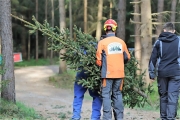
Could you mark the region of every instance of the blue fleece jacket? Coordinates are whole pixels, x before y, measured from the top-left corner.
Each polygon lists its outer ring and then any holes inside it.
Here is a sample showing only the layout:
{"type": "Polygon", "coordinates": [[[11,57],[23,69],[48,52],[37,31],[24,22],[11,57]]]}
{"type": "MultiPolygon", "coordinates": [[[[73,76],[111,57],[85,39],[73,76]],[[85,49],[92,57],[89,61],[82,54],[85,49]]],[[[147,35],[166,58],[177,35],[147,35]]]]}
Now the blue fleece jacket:
{"type": "Polygon", "coordinates": [[[164,77],[179,76],[180,74],[180,42],[178,36],[172,33],[168,32],[165,32],[161,33],[158,39],[155,43],[153,49],[149,62],[149,75],[150,79],[152,79],[156,77],[155,73],[155,69],[157,68],[157,72],[159,77],[164,77]]]}

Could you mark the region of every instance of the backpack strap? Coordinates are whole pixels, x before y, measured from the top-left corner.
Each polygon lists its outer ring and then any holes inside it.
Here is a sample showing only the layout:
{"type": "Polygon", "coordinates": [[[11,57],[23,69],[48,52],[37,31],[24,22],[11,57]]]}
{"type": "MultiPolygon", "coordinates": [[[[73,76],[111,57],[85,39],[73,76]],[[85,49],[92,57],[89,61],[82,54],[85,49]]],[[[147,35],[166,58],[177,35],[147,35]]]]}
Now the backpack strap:
{"type": "Polygon", "coordinates": [[[178,36],[179,43],[178,46],[178,55],[180,58],[180,36],[178,36]]]}
{"type": "MultiPolygon", "coordinates": [[[[177,36],[179,41],[178,46],[178,55],[180,58],[180,36],[177,36]]],[[[160,57],[162,57],[162,41],[160,41],[160,57]]]]}
{"type": "Polygon", "coordinates": [[[157,39],[155,44],[154,47],[157,43],[158,41],[159,43],[159,47],[158,56],[155,67],[155,75],[158,76],[158,67],[161,60],[162,52],[162,41],[161,41],[158,39],[157,39]]]}
{"type": "Polygon", "coordinates": [[[179,43],[178,46],[178,59],[177,59],[179,67],[180,69],[180,36],[178,36],[179,43]]]}
{"type": "MultiPolygon", "coordinates": [[[[177,36],[179,41],[178,46],[178,55],[180,58],[180,36],[177,36]]],[[[162,41],[160,41],[160,47],[159,45],[160,49],[160,59],[162,56],[162,41]]]]}
{"type": "Polygon", "coordinates": [[[159,47],[160,51],[160,56],[159,56],[161,59],[162,55],[162,41],[158,41],[160,42],[160,49],[159,47]]]}

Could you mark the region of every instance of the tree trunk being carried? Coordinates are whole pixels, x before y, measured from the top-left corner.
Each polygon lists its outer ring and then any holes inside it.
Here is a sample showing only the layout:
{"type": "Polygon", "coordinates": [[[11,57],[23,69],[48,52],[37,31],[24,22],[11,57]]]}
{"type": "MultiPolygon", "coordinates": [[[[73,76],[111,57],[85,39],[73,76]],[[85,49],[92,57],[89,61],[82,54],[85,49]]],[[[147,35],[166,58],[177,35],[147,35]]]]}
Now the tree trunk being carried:
{"type": "Polygon", "coordinates": [[[2,42],[2,56],[3,60],[2,69],[4,72],[4,74],[2,74],[2,83],[3,81],[2,88],[3,88],[1,92],[1,97],[4,99],[15,103],[16,102],[15,95],[15,85],[14,68],[13,53],[13,49],[12,32],[12,28],[11,11],[11,1],[9,0],[0,0],[0,29],[1,27],[0,35],[2,42]]]}

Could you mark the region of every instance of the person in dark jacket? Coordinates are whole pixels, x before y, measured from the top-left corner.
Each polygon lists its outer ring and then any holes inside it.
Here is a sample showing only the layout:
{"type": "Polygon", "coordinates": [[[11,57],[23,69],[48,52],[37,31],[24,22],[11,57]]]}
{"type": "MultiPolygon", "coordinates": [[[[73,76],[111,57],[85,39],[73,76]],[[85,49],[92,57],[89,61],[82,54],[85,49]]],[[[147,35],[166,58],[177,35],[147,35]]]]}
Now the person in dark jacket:
{"type": "Polygon", "coordinates": [[[149,64],[149,75],[150,79],[154,80],[157,75],[158,90],[160,98],[160,116],[162,120],[175,120],[177,110],[179,94],[180,84],[180,38],[175,34],[175,25],[170,22],[169,22],[165,24],[163,28],[163,32],[160,34],[158,39],[155,43],[153,49],[150,59],[149,64]]]}

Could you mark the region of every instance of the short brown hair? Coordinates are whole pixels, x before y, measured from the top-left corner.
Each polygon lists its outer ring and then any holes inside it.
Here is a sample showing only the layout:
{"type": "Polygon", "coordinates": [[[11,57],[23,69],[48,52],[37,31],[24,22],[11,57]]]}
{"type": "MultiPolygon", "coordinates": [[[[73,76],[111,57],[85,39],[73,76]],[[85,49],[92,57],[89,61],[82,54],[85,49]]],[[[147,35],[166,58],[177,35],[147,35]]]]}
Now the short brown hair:
{"type": "Polygon", "coordinates": [[[163,29],[165,29],[167,31],[171,31],[175,30],[175,27],[173,23],[169,22],[168,22],[164,24],[163,29]]]}

